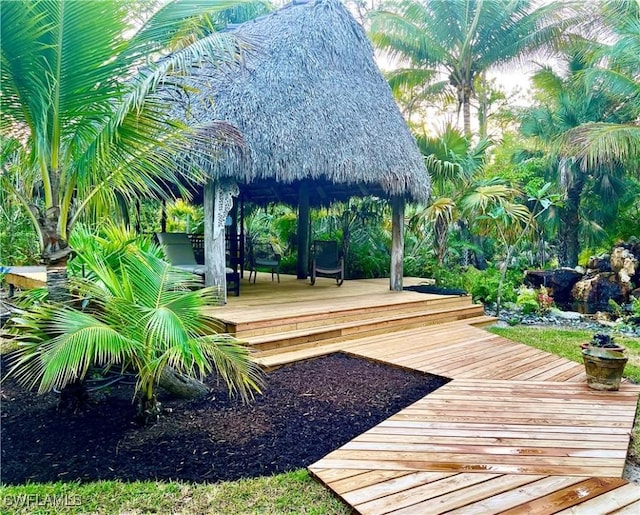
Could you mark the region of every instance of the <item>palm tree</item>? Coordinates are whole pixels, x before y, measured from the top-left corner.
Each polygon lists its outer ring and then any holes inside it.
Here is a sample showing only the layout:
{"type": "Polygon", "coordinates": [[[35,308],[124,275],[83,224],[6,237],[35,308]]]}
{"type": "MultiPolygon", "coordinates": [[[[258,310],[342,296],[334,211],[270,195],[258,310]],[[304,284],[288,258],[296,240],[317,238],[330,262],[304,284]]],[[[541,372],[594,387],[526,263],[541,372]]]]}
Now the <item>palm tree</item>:
{"type": "Polygon", "coordinates": [[[71,277],[70,282],[82,309],[49,302],[33,305],[13,320],[21,345],[13,355],[9,374],[14,375],[28,387],[38,387],[40,393],[80,383],[92,368],[134,370],[137,378],[135,393],[138,403],[138,418],[142,423],[157,419],[160,407],[154,392],[168,370],[191,377],[207,375],[215,371],[228,386],[231,393],[238,392],[244,399],[260,389],[260,368],[250,359],[248,349],[232,337],[215,333],[216,321],[205,313],[205,308],[217,300],[217,290],[210,288],[190,288],[194,280],[193,275],[173,268],[159,257],[159,249],[148,242],[138,246],[134,234],[121,228],[107,226],[106,237],[96,236],[85,245],[78,244],[79,260],[85,264],[87,275],[71,277]]]}
{"type": "Polygon", "coordinates": [[[404,0],[371,14],[370,36],[375,46],[400,63],[401,67],[391,73],[390,82],[396,91],[435,81],[430,88],[438,92],[438,85],[447,84],[463,112],[464,132],[467,137],[471,137],[471,101],[476,95],[476,79],[488,70],[539,48],[558,37],[571,22],[569,16],[558,22],[555,17],[558,7],[552,4],[534,9],[535,2],[524,0],[404,0]]]}
{"type": "Polygon", "coordinates": [[[564,140],[565,144],[573,147],[583,169],[590,169],[615,166],[621,164],[631,172],[640,177],[640,92],[640,62],[638,58],[640,54],[640,3],[621,0],[597,3],[605,28],[611,32],[613,43],[609,45],[598,45],[595,58],[600,60],[600,64],[585,72],[590,86],[596,88],[605,88],[609,93],[618,97],[621,105],[631,110],[628,123],[619,123],[595,122],[584,124],[568,132],[564,140]]]}
{"type": "Polygon", "coordinates": [[[580,157],[580,151],[569,138],[576,138],[576,131],[599,124],[617,125],[629,120],[630,111],[607,89],[592,86],[586,72],[590,70],[590,55],[584,51],[583,43],[567,50],[565,58],[568,73],[563,76],[546,67],[538,71],[532,79],[539,93],[540,102],[524,114],[520,131],[526,136],[535,137],[547,151],[549,158],[549,168],[556,182],[563,188],[565,195],[564,202],[559,212],[561,222],[558,234],[558,255],[561,266],[577,266],[580,249],[580,228],[585,227],[583,206],[585,193],[590,192],[602,200],[599,216],[615,215],[619,198],[624,190],[625,170],[618,159],[605,166],[594,166],[580,157]]]}
{"type": "Polygon", "coordinates": [[[432,179],[432,200],[427,207],[416,212],[409,223],[412,228],[433,224],[434,232],[434,245],[438,264],[443,265],[447,252],[450,226],[457,222],[467,228],[468,223],[464,220],[458,205],[460,198],[470,189],[474,188],[474,177],[483,167],[488,149],[492,144],[491,140],[484,139],[474,145],[458,130],[448,124],[441,134],[435,137],[428,137],[425,133],[416,137],[417,144],[425,158],[426,165],[432,179]]]}
{"type": "MultiPolygon", "coordinates": [[[[184,35],[178,30],[191,18],[204,12],[218,12],[237,4],[228,0],[204,0],[196,3],[172,2],[166,4],[140,26],[131,24],[127,4],[119,1],[81,2],[45,0],[17,0],[3,4],[0,31],[2,35],[0,76],[1,80],[0,171],[17,170],[25,186],[20,189],[3,180],[3,185],[19,199],[37,231],[44,262],[51,268],[58,267],[63,285],[65,280],[64,266],[71,250],[67,241],[74,225],[90,208],[102,207],[107,213],[118,197],[130,201],[139,194],[164,195],[165,184],[179,184],[183,176],[195,181],[202,178],[196,169],[176,170],[176,157],[198,154],[202,143],[215,143],[220,137],[237,136],[225,123],[204,127],[188,127],[172,118],[156,89],[162,81],[166,87],[180,87],[180,75],[206,55],[214,62],[227,63],[235,59],[244,44],[227,34],[215,33],[189,44],[181,44],[178,51],[168,53],[184,35]]],[[[50,295],[65,297],[64,288],[59,289],[50,274],[50,295]]]]}

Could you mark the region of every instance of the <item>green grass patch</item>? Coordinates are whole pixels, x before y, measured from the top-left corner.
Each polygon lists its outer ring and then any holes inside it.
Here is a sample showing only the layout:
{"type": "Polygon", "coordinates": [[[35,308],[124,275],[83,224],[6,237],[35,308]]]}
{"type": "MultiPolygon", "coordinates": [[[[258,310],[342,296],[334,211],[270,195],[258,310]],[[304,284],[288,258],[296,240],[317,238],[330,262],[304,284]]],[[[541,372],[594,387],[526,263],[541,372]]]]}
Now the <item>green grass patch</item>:
{"type": "Polygon", "coordinates": [[[82,484],[74,483],[50,483],[0,487],[0,513],[5,514],[28,515],[71,514],[101,514],[124,513],[131,515],[154,513],[192,514],[199,513],[222,514],[240,513],[247,514],[346,514],[351,513],[344,505],[321,485],[310,477],[306,470],[302,470],[271,476],[210,484],[196,484],[177,482],[136,482],[102,481],[82,484]]]}
{"type": "MultiPolygon", "coordinates": [[[[515,326],[513,327],[492,327],[487,330],[491,332],[512,340],[540,349],[577,362],[582,363],[580,344],[589,341],[594,331],[578,329],[530,326],[515,326]]],[[[635,338],[614,334],[615,341],[625,347],[629,359],[625,368],[624,376],[640,384],[640,338],[635,338]]]]}
{"type": "MultiPolygon", "coordinates": [[[[577,362],[582,363],[582,358],[580,344],[590,340],[593,332],[588,330],[547,327],[519,326],[511,327],[490,327],[488,331],[504,337],[557,355],[577,362]]],[[[635,382],[640,384],[640,338],[636,338],[614,334],[615,341],[625,347],[629,359],[625,367],[624,376],[635,382]]],[[[636,413],[636,418],[632,433],[632,438],[630,448],[630,454],[640,461],[640,404],[636,413]]]]}

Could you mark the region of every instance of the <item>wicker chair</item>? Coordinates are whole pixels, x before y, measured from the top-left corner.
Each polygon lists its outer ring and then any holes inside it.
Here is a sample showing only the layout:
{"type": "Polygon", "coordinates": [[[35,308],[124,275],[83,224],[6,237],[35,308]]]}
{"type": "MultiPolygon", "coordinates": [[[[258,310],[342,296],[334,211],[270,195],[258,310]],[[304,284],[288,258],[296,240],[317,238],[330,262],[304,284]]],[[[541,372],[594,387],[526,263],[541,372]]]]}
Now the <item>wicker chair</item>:
{"type": "Polygon", "coordinates": [[[337,241],[329,241],[315,240],[313,244],[311,265],[310,270],[310,277],[311,285],[314,285],[318,276],[324,277],[335,278],[338,286],[342,286],[344,279],[344,260],[339,254],[337,241]]]}

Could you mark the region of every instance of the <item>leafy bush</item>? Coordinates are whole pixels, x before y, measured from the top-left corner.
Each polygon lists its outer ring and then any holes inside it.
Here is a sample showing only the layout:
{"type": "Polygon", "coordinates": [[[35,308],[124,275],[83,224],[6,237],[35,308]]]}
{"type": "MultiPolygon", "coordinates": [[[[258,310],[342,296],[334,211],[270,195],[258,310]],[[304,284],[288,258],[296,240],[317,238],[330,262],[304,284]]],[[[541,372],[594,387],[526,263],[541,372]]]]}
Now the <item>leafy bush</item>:
{"type": "Polygon", "coordinates": [[[520,307],[523,314],[531,314],[536,312],[538,308],[537,293],[535,289],[522,285],[518,290],[517,294],[516,305],[520,307]]]}
{"type": "MultiPolygon", "coordinates": [[[[478,270],[472,267],[468,267],[462,276],[463,289],[467,290],[472,295],[474,300],[487,304],[496,303],[498,296],[498,289],[500,282],[501,271],[494,267],[490,267],[483,271],[478,270]]],[[[517,297],[516,292],[518,286],[522,281],[522,273],[518,270],[508,270],[506,278],[502,290],[502,302],[515,302],[517,297]]]]}

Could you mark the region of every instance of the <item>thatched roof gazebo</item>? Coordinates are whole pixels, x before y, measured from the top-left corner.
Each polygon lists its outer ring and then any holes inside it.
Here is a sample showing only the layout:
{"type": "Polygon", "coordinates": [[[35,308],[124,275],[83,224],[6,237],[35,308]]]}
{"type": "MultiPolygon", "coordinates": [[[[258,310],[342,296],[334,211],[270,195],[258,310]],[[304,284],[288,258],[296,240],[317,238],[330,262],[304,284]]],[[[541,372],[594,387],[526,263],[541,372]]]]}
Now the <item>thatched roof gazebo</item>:
{"type": "MultiPolygon", "coordinates": [[[[388,85],[375,63],[372,49],[363,29],[338,0],[317,0],[309,2],[294,2],[268,15],[231,28],[241,39],[255,42],[256,48],[248,52],[242,66],[215,70],[204,70],[199,92],[190,98],[184,114],[188,120],[201,123],[211,120],[224,120],[237,128],[245,141],[245,148],[227,147],[208,170],[212,180],[205,190],[205,211],[208,219],[220,210],[224,196],[215,193],[231,180],[237,183],[242,198],[260,204],[283,202],[299,206],[299,277],[306,277],[309,206],[325,205],[354,196],[375,195],[392,200],[394,231],[391,289],[402,289],[403,205],[406,200],[425,200],[429,193],[430,181],[415,141],[395,103],[388,85]]],[[[206,260],[211,283],[220,283],[222,268],[212,263],[220,261],[220,245],[206,243],[206,260]]],[[[209,234],[205,225],[205,240],[214,240],[214,222],[209,234]]]]}

